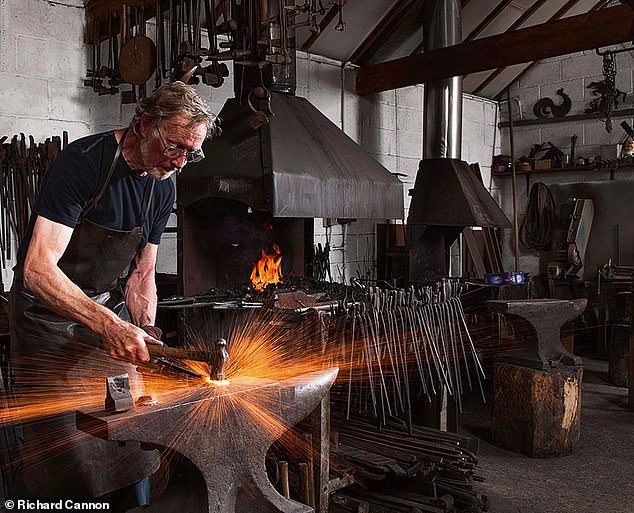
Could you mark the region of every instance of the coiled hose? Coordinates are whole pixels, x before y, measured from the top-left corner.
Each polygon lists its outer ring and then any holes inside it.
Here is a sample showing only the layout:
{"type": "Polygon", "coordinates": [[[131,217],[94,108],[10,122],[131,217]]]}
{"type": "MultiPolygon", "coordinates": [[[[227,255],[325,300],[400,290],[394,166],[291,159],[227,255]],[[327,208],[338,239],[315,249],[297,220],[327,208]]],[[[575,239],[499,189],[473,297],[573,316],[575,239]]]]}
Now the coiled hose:
{"type": "Polygon", "coordinates": [[[551,249],[555,224],[555,202],[552,194],[548,187],[542,182],[536,182],[530,189],[527,211],[520,228],[520,237],[522,245],[528,249],[534,249],[542,251],[547,251],[551,249]]]}

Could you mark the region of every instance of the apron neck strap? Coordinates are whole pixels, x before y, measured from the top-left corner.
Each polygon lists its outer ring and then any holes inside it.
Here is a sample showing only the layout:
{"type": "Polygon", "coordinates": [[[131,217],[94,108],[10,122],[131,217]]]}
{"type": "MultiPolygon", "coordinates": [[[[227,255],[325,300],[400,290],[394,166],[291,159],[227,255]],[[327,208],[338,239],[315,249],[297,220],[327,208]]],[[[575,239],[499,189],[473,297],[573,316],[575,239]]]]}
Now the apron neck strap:
{"type": "Polygon", "coordinates": [[[122,152],[123,145],[130,127],[126,127],[121,137],[107,175],[96,195],[91,202],[86,210],[81,215],[80,219],[82,219],[95,208],[105,192],[114,174],[117,162],[122,152]]]}
{"type": "Polygon", "coordinates": [[[151,182],[149,194],[149,197],[147,201],[147,206],[146,208],[144,217],[142,221],[141,226],[142,227],[144,226],[149,214],[150,208],[152,204],[153,200],[153,193],[156,180],[152,178],[150,180],[151,182]]]}

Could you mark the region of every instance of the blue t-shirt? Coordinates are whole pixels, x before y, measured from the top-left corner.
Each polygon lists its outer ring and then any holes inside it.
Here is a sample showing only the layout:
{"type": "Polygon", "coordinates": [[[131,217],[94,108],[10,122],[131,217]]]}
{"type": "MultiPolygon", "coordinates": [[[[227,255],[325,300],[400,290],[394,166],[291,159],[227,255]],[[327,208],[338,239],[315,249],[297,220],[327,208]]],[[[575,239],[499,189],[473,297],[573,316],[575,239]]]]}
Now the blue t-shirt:
{"type": "MultiPolygon", "coordinates": [[[[117,148],[114,132],[110,131],[78,139],[70,144],[61,152],[42,178],[40,188],[26,234],[18,253],[18,262],[23,262],[32,234],[37,214],[58,223],[74,228],[82,214],[88,207],[97,194],[101,184],[105,181],[117,148]]],[[[132,171],[124,158],[120,156],[110,183],[95,208],[86,215],[86,219],[110,229],[128,231],[141,224],[147,208],[152,182],[154,186],[151,206],[144,224],[140,249],[148,243],[159,244],[173,206],[175,196],[174,183],[170,180],[157,181],[148,176],[140,176],[132,171]]]]}

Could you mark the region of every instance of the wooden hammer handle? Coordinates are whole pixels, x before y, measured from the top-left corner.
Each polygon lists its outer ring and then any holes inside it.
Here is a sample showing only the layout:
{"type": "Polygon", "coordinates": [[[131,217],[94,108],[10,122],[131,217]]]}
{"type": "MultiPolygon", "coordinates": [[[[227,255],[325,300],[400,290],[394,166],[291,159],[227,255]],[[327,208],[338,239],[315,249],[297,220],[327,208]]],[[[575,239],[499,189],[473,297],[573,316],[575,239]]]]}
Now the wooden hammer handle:
{"type": "Polygon", "coordinates": [[[151,357],[163,357],[172,359],[200,361],[207,362],[209,361],[209,356],[207,352],[178,348],[162,345],[148,344],[147,346],[151,357]]]}

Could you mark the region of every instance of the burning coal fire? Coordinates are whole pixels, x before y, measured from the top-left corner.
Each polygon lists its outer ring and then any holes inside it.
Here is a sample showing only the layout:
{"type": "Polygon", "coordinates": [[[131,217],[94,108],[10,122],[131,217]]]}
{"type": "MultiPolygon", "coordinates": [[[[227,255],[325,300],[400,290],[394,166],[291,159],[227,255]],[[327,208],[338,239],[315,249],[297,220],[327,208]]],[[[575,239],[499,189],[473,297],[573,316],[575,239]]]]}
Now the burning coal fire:
{"type": "Polygon", "coordinates": [[[255,290],[259,292],[264,291],[269,284],[276,284],[282,281],[281,263],[282,259],[281,248],[276,244],[272,244],[273,253],[269,253],[263,248],[261,253],[262,257],[259,261],[254,264],[250,278],[252,284],[255,290]]]}

